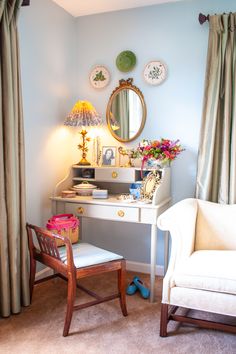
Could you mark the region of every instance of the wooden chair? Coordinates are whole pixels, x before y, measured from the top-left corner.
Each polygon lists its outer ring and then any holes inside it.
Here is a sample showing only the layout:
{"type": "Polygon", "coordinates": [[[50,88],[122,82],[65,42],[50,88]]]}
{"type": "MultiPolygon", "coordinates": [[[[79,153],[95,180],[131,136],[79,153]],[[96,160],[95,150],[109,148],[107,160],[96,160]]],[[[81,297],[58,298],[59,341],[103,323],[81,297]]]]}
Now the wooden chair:
{"type": "Polygon", "coordinates": [[[32,299],[34,284],[50,279],[57,276],[68,281],[67,306],[63,332],[63,336],[67,336],[69,332],[73,311],[78,310],[117,298],[119,298],[122,312],[124,316],[127,316],[125,288],[126,286],[126,262],[123,257],[108,251],[99,248],[86,243],[80,243],[71,245],[69,238],[54,234],[42,228],[28,224],[26,226],[28,235],[30,258],[30,294],[32,299]],[[77,279],[113,271],[118,271],[118,293],[106,297],[102,297],[87,289],[77,283],[77,279]],[[54,270],[56,274],[35,282],[36,261],[38,261],[54,270]],[[76,291],[76,287],[84,291],[96,299],[80,305],[74,305],[76,291]],[[56,240],[62,240],[66,246],[57,247],[56,240]],[[36,247],[33,239],[35,233],[37,240],[38,240],[39,248],[36,247]]]}

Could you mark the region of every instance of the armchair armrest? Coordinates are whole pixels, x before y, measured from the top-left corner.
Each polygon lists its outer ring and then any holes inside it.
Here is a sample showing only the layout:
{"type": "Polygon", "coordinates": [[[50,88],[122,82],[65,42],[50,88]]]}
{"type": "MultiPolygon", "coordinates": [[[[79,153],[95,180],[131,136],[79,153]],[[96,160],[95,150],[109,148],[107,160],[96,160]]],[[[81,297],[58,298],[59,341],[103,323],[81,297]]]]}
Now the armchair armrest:
{"type": "Polygon", "coordinates": [[[172,242],[171,253],[168,269],[163,282],[163,292],[162,303],[169,303],[169,292],[170,288],[174,286],[173,275],[174,271],[185,259],[191,255],[194,249],[195,239],[195,229],[198,206],[197,199],[186,199],[171,207],[159,216],[157,223],[158,228],[170,232],[172,242]]]}

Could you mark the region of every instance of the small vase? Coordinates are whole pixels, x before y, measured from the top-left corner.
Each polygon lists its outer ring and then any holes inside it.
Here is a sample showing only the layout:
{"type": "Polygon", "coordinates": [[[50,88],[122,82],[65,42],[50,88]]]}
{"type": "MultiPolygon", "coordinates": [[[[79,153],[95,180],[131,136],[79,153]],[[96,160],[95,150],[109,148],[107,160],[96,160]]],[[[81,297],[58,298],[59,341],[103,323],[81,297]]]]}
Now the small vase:
{"type": "Polygon", "coordinates": [[[153,159],[149,159],[147,163],[148,167],[151,168],[155,169],[159,169],[163,168],[163,162],[160,160],[153,159]]]}
{"type": "Polygon", "coordinates": [[[154,169],[162,169],[166,167],[170,167],[170,161],[165,159],[166,160],[156,159],[149,159],[148,162],[148,166],[154,169]]]}

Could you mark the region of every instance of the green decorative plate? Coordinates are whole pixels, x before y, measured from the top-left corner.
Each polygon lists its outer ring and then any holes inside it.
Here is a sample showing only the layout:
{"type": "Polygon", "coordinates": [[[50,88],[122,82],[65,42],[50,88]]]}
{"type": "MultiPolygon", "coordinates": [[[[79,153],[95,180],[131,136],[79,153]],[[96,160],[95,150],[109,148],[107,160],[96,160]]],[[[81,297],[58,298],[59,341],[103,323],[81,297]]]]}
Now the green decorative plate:
{"type": "Polygon", "coordinates": [[[131,51],[127,51],[129,50],[125,51],[124,51],[119,54],[116,59],[116,65],[119,70],[123,72],[127,72],[131,71],[134,67],[136,63],[136,58],[135,54],[131,51]]]}

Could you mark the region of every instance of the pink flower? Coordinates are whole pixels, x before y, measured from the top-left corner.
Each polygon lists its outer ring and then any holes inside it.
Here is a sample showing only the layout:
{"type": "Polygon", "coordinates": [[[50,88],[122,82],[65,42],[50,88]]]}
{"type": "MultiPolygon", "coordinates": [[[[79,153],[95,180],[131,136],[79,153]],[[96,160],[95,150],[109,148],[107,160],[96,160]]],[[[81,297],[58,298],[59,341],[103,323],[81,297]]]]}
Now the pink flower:
{"type": "Polygon", "coordinates": [[[160,160],[164,163],[169,163],[172,161],[184,150],[180,144],[179,140],[172,141],[168,139],[163,139],[163,137],[160,141],[158,140],[148,141],[150,140],[145,139],[141,142],[136,150],[138,156],[142,157],[142,162],[146,161],[150,159],[160,160]]]}

